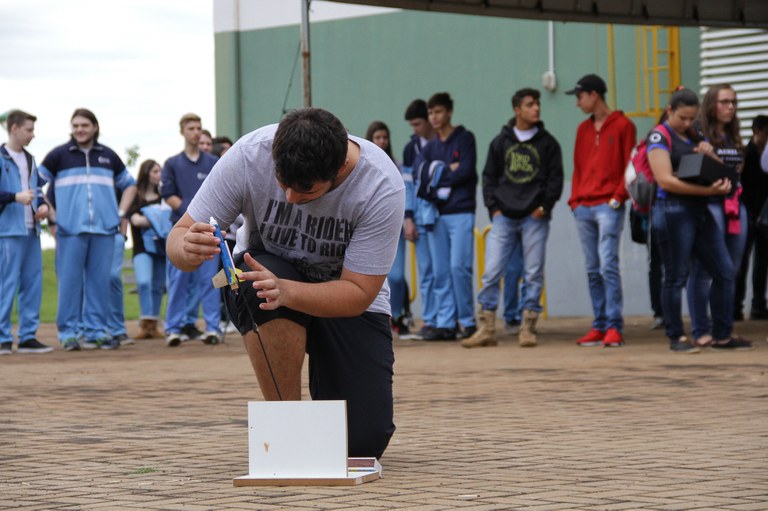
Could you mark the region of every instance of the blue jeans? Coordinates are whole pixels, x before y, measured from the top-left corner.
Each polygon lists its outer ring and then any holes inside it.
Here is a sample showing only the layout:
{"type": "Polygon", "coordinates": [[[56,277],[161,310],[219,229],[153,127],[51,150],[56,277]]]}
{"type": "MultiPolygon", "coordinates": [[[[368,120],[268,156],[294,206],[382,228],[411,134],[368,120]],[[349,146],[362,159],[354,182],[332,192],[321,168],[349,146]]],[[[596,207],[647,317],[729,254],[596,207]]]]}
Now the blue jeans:
{"type": "Polygon", "coordinates": [[[622,315],[623,303],[622,285],[619,267],[619,244],[624,224],[625,212],[624,206],[614,210],[607,203],[594,206],[579,206],[573,210],[586,262],[589,289],[593,310],[594,319],[592,324],[593,328],[604,331],[608,328],[623,329],[623,319],[622,315]]]}
{"type": "Polygon", "coordinates": [[[546,245],[549,232],[549,219],[536,219],[530,216],[520,219],[512,219],[500,214],[492,217],[492,227],[488,237],[486,248],[485,269],[482,278],[483,287],[478,296],[478,301],[484,310],[496,310],[499,301],[500,281],[506,272],[511,258],[518,246],[522,245],[524,274],[526,282],[526,288],[523,300],[523,310],[541,312],[540,298],[543,288],[546,245]]]}
{"type": "Polygon", "coordinates": [[[189,304],[187,302],[189,295],[190,287],[196,287],[202,300],[203,312],[207,332],[221,333],[219,324],[221,319],[220,291],[213,286],[211,279],[218,271],[218,258],[205,261],[195,272],[183,272],[174,266],[168,261],[166,265],[166,280],[168,288],[168,297],[166,310],[165,329],[167,333],[180,333],[181,329],[188,321],[189,304]]]}
{"type": "Polygon", "coordinates": [[[109,302],[108,329],[112,336],[117,336],[126,333],[124,314],[124,299],[122,277],[122,270],[126,237],[119,233],[114,236],[114,251],[111,266],[111,272],[109,282],[109,302]]]}
{"type": "Polygon", "coordinates": [[[666,334],[670,341],[675,342],[684,334],[682,315],[682,290],[687,281],[692,258],[698,258],[713,279],[710,295],[712,299],[712,335],[717,339],[728,339],[732,333],[734,284],[734,265],[728,252],[723,234],[717,226],[705,203],[692,200],[673,199],[657,199],[652,208],[653,228],[660,245],[664,267],[664,280],[662,292],[662,305],[664,313],[666,334]]]}
{"type": "Polygon", "coordinates": [[[417,226],[418,237],[415,242],[416,260],[422,308],[422,319],[425,325],[430,326],[435,326],[437,321],[437,305],[434,293],[434,277],[431,257],[428,240],[428,234],[425,226],[417,226]]]}
{"type": "Polygon", "coordinates": [[[18,292],[18,325],[17,336],[19,343],[36,337],[39,321],[42,293],[42,260],[40,239],[34,229],[30,229],[26,236],[18,236],[0,237],[0,297],[0,342],[13,342],[13,337],[11,325],[11,317],[14,300],[18,292]]]}
{"type": "Polygon", "coordinates": [[[473,308],[473,291],[472,280],[474,237],[474,213],[459,213],[440,216],[435,223],[434,230],[427,235],[435,280],[435,297],[437,304],[437,328],[455,328],[457,319],[463,328],[476,326],[473,308]]]}
{"type": "Polygon", "coordinates": [[[140,319],[159,319],[160,312],[165,283],[165,267],[166,261],[164,256],[156,256],[145,252],[136,255],[133,259],[135,276],[138,289],[138,294],[140,310],[140,319]]]}
{"type": "Polygon", "coordinates": [[[522,290],[519,282],[523,275],[523,261],[522,244],[518,243],[514,251],[511,255],[504,279],[504,287],[503,291],[504,299],[504,320],[508,323],[514,321],[521,322],[522,302],[519,297],[525,294],[525,281],[522,285],[522,290]]]}
{"type": "Polygon", "coordinates": [[[401,230],[395,258],[392,268],[387,277],[390,289],[391,317],[396,319],[404,315],[405,308],[406,294],[405,267],[405,249],[406,245],[403,231],[401,230]]]}
{"type": "Polygon", "coordinates": [[[66,235],[59,233],[57,237],[56,262],[58,286],[58,307],[56,320],[59,340],[63,341],[84,336],[86,340],[99,340],[112,336],[107,325],[110,312],[110,290],[108,284],[110,278],[115,244],[114,235],[90,234],[66,235]]]}
{"type": "MultiPolygon", "coordinates": [[[[686,287],[688,303],[691,318],[692,336],[697,339],[710,333],[711,327],[708,306],[712,303],[711,290],[712,279],[697,256],[691,260],[691,271],[686,287]]],[[[746,243],[748,223],[746,208],[742,203],[740,207],[740,232],[736,234],[728,234],[722,200],[709,202],[708,211],[714,221],[716,227],[724,238],[727,250],[733,263],[734,273],[739,269],[746,243]]]]}

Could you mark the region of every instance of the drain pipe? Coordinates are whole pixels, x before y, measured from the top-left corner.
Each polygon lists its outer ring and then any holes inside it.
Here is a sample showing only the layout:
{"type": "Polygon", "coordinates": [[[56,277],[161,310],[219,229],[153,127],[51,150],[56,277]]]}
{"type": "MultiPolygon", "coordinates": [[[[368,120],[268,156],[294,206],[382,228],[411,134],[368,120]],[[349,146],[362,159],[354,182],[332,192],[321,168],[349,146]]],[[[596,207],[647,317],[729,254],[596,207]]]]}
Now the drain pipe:
{"type": "Polygon", "coordinates": [[[553,21],[548,21],[548,53],[549,69],[542,75],[542,86],[547,90],[552,91],[556,90],[557,84],[556,76],[554,66],[554,25],[553,21]]]}
{"type": "Polygon", "coordinates": [[[312,107],[311,88],[310,48],[309,35],[309,8],[310,0],[301,0],[301,46],[302,60],[303,80],[303,107],[312,107]]]}

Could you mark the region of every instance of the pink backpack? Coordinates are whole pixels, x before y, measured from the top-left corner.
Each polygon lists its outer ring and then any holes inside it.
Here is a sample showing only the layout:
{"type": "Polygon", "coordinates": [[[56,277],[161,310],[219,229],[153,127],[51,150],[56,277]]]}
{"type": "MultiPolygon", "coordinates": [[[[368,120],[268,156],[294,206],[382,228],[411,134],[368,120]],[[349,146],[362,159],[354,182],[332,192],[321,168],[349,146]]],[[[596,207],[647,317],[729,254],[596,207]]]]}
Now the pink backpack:
{"type": "MultiPolygon", "coordinates": [[[[646,140],[643,140],[634,148],[629,160],[625,173],[625,182],[627,190],[632,200],[633,209],[638,212],[648,214],[656,194],[656,185],[652,170],[648,161],[646,140]]],[[[668,146],[671,148],[672,142],[670,133],[664,125],[660,124],[653,129],[664,135],[668,146]]]]}

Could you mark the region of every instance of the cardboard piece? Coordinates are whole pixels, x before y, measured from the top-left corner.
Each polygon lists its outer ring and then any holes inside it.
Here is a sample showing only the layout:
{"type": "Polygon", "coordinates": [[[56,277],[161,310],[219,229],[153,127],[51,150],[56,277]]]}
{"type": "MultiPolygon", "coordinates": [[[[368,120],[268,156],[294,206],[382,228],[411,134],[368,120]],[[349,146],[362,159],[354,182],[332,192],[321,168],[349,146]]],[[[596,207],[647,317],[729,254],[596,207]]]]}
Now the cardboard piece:
{"type": "Polygon", "coordinates": [[[357,485],[380,478],[382,469],[376,458],[348,458],[346,407],[346,401],[273,401],[273,402],[248,402],[249,454],[249,474],[233,479],[234,486],[280,486],[295,485],[318,486],[357,485]]]}
{"type": "Polygon", "coordinates": [[[736,170],[713,159],[703,154],[694,153],[683,156],[678,167],[677,176],[680,179],[705,185],[709,185],[719,179],[728,178],[734,186],[738,181],[738,174],[736,170]]]}

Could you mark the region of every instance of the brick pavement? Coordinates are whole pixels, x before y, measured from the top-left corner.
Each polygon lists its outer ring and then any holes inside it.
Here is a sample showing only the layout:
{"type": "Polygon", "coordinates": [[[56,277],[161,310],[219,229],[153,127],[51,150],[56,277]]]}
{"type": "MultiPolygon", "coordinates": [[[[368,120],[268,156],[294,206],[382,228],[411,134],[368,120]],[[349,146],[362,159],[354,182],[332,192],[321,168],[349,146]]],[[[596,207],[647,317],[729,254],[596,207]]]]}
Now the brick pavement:
{"type": "Polygon", "coordinates": [[[248,473],[246,400],[261,398],[240,340],[214,347],[192,342],[172,351],[157,341],[141,341],[116,351],[14,355],[0,358],[0,509],[41,510],[139,509],[186,510],[292,509],[527,510],[767,510],[768,501],[768,323],[740,322],[737,330],[758,342],[754,352],[675,355],[668,353],[661,333],[648,331],[645,317],[627,326],[628,345],[622,349],[578,348],[572,340],[589,326],[585,318],[541,321],[541,346],[523,350],[509,337],[496,348],[464,350],[455,344],[396,341],[396,434],[382,461],[385,479],[357,487],[233,488],[231,478],[248,473]]]}

